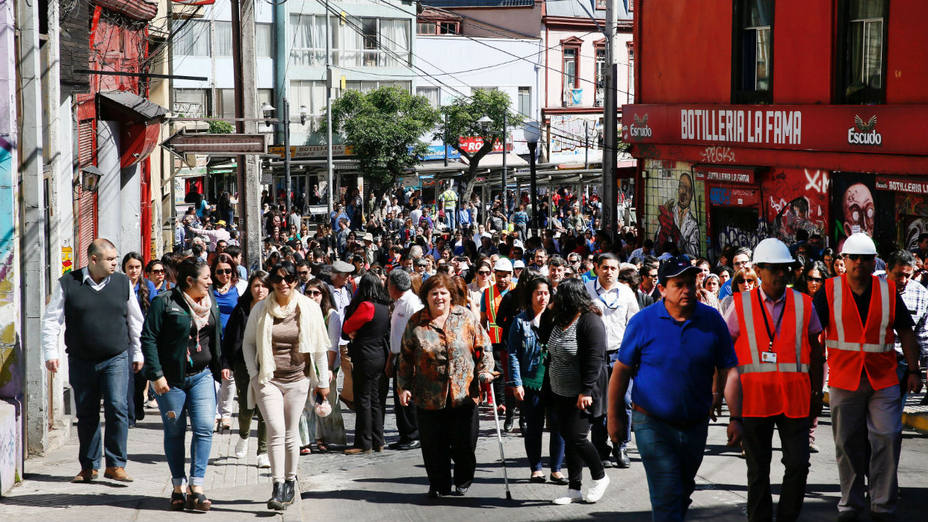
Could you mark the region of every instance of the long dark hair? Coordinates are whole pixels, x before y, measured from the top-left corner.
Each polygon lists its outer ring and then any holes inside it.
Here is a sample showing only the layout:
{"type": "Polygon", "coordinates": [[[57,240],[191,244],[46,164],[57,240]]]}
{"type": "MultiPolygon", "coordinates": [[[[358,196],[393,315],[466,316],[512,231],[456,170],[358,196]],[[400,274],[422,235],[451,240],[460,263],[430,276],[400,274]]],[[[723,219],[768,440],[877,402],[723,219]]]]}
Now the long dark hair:
{"type": "Polygon", "coordinates": [[[345,312],[345,318],[349,318],[363,301],[371,302],[375,304],[389,305],[391,302],[389,295],[379,276],[369,273],[365,273],[361,278],[356,292],[345,312]]]}
{"type": "Polygon", "coordinates": [[[178,287],[181,291],[185,291],[191,286],[187,281],[188,277],[195,280],[199,277],[199,273],[204,267],[208,268],[207,262],[191,257],[183,260],[177,266],[177,283],[178,287]]]}
{"type": "Polygon", "coordinates": [[[580,279],[571,278],[563,280],[558,286],[553,301],[553,306],[551,312],[554,324],[560,327],[564,327],[570,324],[578,313],[592,312],[597,315],[601,315],[599,308],[594,304],[587,291],[585,286],[580,279]]]}
{"type": "Polygon", "coordinates": [[[327,284],[317,278],[309,281],[306,285],[306,290],[313,289],[319,290],[323,296],[320,305],[323,317],[327,320],[329,311],[334,309],[334,305],[327,284]]]}
{"type": "Polygon", "coordinates": [[[550,292],[551,286],[550,281],[535,271],[530,271],[520,278],[516,288],[519,310],[533,313],[532,306],[532,297],[535,290],[542,285],[547,286],[550,292]]]}
{"type": "Polygon", "coordinates": [[[256,270],[248,277],[246,291],[238,299],[237,304],[243,306],[247,314],[251,307],[252,302],[254,298],[251,291],[251,286],[255,280],[260,280],[263,286],[265,286],[269,291],[271,288],[268,273],[262,270],[256,270]]]}
{"type": "Polygon", "coordinates": [[[216,269],[219,264],[227,264],[230,266],[232,273],[230,279],[231,286],[235,286],[238,282],[239,279],[238,274],[237,263],[233,260],[232,256],[224,252],[216,256],[213,262],[210,270],[211,272],[211,276],[215,282],[216,276],[216,269]]]}
{"type": "Polygon", "coordinates": [[[137,297],[143,314],[148,311],[150,304],[149,298],[150,296],[150,291],[148,287],[148,281],[146,277],[144,268],[145,266],[142,256],[137,252],[129,252],[123,257],[121,265],[124,274],[126,271],[126,264],[131,260],[138,260],[143,269],[139,277],[137,297]]]}

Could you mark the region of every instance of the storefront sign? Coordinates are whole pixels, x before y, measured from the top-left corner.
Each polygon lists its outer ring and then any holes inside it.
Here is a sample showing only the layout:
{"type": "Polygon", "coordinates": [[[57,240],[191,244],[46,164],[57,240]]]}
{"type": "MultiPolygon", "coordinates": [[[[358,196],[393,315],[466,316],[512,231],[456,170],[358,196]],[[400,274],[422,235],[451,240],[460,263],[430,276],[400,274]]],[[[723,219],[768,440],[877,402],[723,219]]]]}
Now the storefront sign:
{"type": "Polygon", "coordinates": [[[914,179],[887,177],[889,176],[877,176],[875,182],[875,189],[882,190],[915,194],[928,194],[928,181],[923,181],[914,179]]]}
{"type": "MultiPolygon", "coordinates": [[[[291,159],[322,158],[327,157],[328,149],[326,145],[316,145],[314,146],[291,146],[291,159]]],[[[335,144],[332,146],[333,152],[333,156],[353,156],[353,145],[335,144]]],[[[279,145],[268,146],[268,154],[278,155],[279,157],[284,158],[284,147],[279,145]]]]}
{"type": "Polygon", "coordinates": [[[695,166],[693,169],[697,179],[703,179],[716,182],[731,183],[754,184],[755,180],[754,169],[749,169],[712,166],[695,166]]]}
{"type": "Polygon", "coordinates": [[[709,203],[716,206],[726,206],[749,207],[757,206],[760,202],[759,191],[752,189],[745,189],[722,187],[712,187],[709,191],[709,203]]]}
{"type": "Polygon", "coordinates": [[[61,249],[61,274],[63,275],[73,270],[73,248],[70,246],[62,246],[61,249]]]}
{"type": "Polygon", "coordinates": [[[739,149],[749,148],[921,155],[928,155],[924,142],[928,132],[928,105],[886,106],[810,105],[771,105],[762,107],[738,105],[652,105],[641,104],[623,106],[623,139],[634,147],[638,144],[663,144],[706,145],[708,149],[732,149],[726,156],[735,156],[739,149]]]}
{"type": "MultiPolygon", "coordinates": [[[[470,154],[473,154],[480,150],[484,143],[483,137],[460,137],[459,143],[462,150],[470,154]]],[[[492,152],[503,152],[503,146],[501,142],[497,140],[494,144],[492,152]]],[[[506,140],[506,151],[512,151],[513,145],[511,138],[506,140]]]]}

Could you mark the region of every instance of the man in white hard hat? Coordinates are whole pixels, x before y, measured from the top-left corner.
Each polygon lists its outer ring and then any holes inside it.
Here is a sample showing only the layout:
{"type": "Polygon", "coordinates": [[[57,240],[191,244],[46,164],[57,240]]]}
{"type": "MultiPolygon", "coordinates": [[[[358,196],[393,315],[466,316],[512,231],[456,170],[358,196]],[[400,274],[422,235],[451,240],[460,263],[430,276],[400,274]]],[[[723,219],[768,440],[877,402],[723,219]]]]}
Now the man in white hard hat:
{"type": "MultiPolygon", "coordinates": [[[[498,325],[497,316],[502,298],[509,292],[514,289],[515,285],[512,281],[513,266],[508,258],[500,258],[495,263],[493,267],[495,278],[495,284],[491,285],[484,290],[481,299],[480,309],[481,315],[481,322],[488,331],[493,348],[493,353],[497,372],[502,372],[504,368],[501,361],[507,361],[506,346],[502,327],[498,325]]],[[[506,379],[496,379],[493,384],[497,403],[495,407],[501,412],[505,412],[506,408],[502,403],[504,395],[503,383],[506,379]]]]}
{"type": "Polygon", "coordinates": [[[743,427],[742,445],[747,463],[748,485],[747,515],[749,521],[764,521],[774,519],[769,479],[773,428],[777,429],[781,442],[785,470],[776,519],[780,521],[798,521],[804,498],[810,458],[808,435],[811,418],[821,410],[824,350],[817,338],[822,329],[810,297],[787,287],[791,269],[795,262],[786,244],[775,238],[763,239],[755,248],[753,254],[754,266],[762,280],[762,285],[756,289],[735,295],[734,304],[724,314],[738,360],[739,379],[737,387],[742,395],[742,418],[732,417],[732,421],[741,423],[743,427]]]}
{"type": "Polygon", "coordinates": [[[877,252],[872,239],[864,233],[854,233],[845,240],[841,252],[846,262],[847,274],[827,280],[814,298],[814,305],[825,332],[825,344],[828,352],[830,404],[841,492],[838,508],[840,521],[856,521],[866,509],[863,475],[869,475],[869,498],[871,515],[874,520],[895,520],[897,489],[898,438],[902,428],[900,396],[902,387],[911,394],[920,391],[922,384],[918,367],[918,350],[911,317],[893,282],[873,275],[877,252]],[[898,376],[894,340],[898,336],[910,371],[901,384],[898,376]],[[867,463],[868,443],[870,459],[867,463]]]}

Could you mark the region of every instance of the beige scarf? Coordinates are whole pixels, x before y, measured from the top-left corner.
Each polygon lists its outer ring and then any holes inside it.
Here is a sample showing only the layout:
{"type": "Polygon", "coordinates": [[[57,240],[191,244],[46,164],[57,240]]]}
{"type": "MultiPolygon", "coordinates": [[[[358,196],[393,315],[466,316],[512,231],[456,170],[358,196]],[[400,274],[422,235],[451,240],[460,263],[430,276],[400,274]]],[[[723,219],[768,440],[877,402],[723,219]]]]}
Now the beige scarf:
{"type": "Polygon", "coordinates": [[[281,307],[273,291],[256,306],[252,313],[258,313],[257,334],[257,352],[258,374],[257,379],[260,384],[265,384],[272,378],[276,367],[273,353],[272,334],[274,319],[286,319],[299,311],[298,322],[299,331],[298,352],[311,355],[306,363],[309,369],[309,377],[312,388],[318,387],[320,383],[327,386],[329,377],[326,355],[330,342],[321,309],[315,301],[294,291],[288,304],[281,307]]]}
{"type": "Polygon", "coordinates": [[[212,302],[208,293],[198,302],[193,299],[185,290],[182,294],[186,302],[192,313],[193,319],[198,332],[209,323],[212,306],[212,302]]]}

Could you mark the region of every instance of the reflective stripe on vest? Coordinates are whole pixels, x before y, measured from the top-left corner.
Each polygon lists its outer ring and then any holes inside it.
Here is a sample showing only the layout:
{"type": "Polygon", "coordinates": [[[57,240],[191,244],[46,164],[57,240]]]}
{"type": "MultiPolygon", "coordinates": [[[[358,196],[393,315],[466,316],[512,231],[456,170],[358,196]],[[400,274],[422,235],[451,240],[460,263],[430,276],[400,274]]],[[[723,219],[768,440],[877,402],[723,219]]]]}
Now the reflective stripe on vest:
{"type": "Polygon", "coordinates": [[[484,292],[486,304],[486,310],[488,325],[488,332],[492,344],[498,344],[502,342],[502,328],[496,325],[496,317],[498,309],[496,302],[496,294],[497,290],[495,285],[491,285],[484,292]]]}
{"type": "MultiPolygon", "coordinates": [[[[751,298],[757,290],[743,292],[737,295],[742,301],[742,307],[746,331],[741,334],[746,335],[750,349],[752,362],[738,366],[739,374],[750,373],[791,372],[809,373],[809,365],[801,363],[802,340],[804,333],[803,328],[804,306],[802,298],[794,299],[796,333],[795,338],[796,363],[762,363],[758,346],[754,322],[752,302],[751,298]]],[[[784,314],[786,305],[784,301],[784,314]]],[[[765,306],[762,302],[759,306],[765,306]]]]}
{"type": "MultiPolygon", "coordinates": [[[[889,322],[890,305],[889,300],[889,285],[885,280],[878,278],[878,287],[880,292],[881,310],[881,318],[878,343],[862,343],[846,342],[845,337],[845,328],[843,324],[843,286],[841,278],[836,278],[832,286],[832,296],[835,320],[840,321],[835,326],[837,340],[830,340],[826,339],[825,344],[827,348],[856,352],[881,353],[894,351],[894,343],[886,343],[886,332],[889,322]]],[[[866,333],[866,318],[861,318],[862,327],[866,333]]]]}

